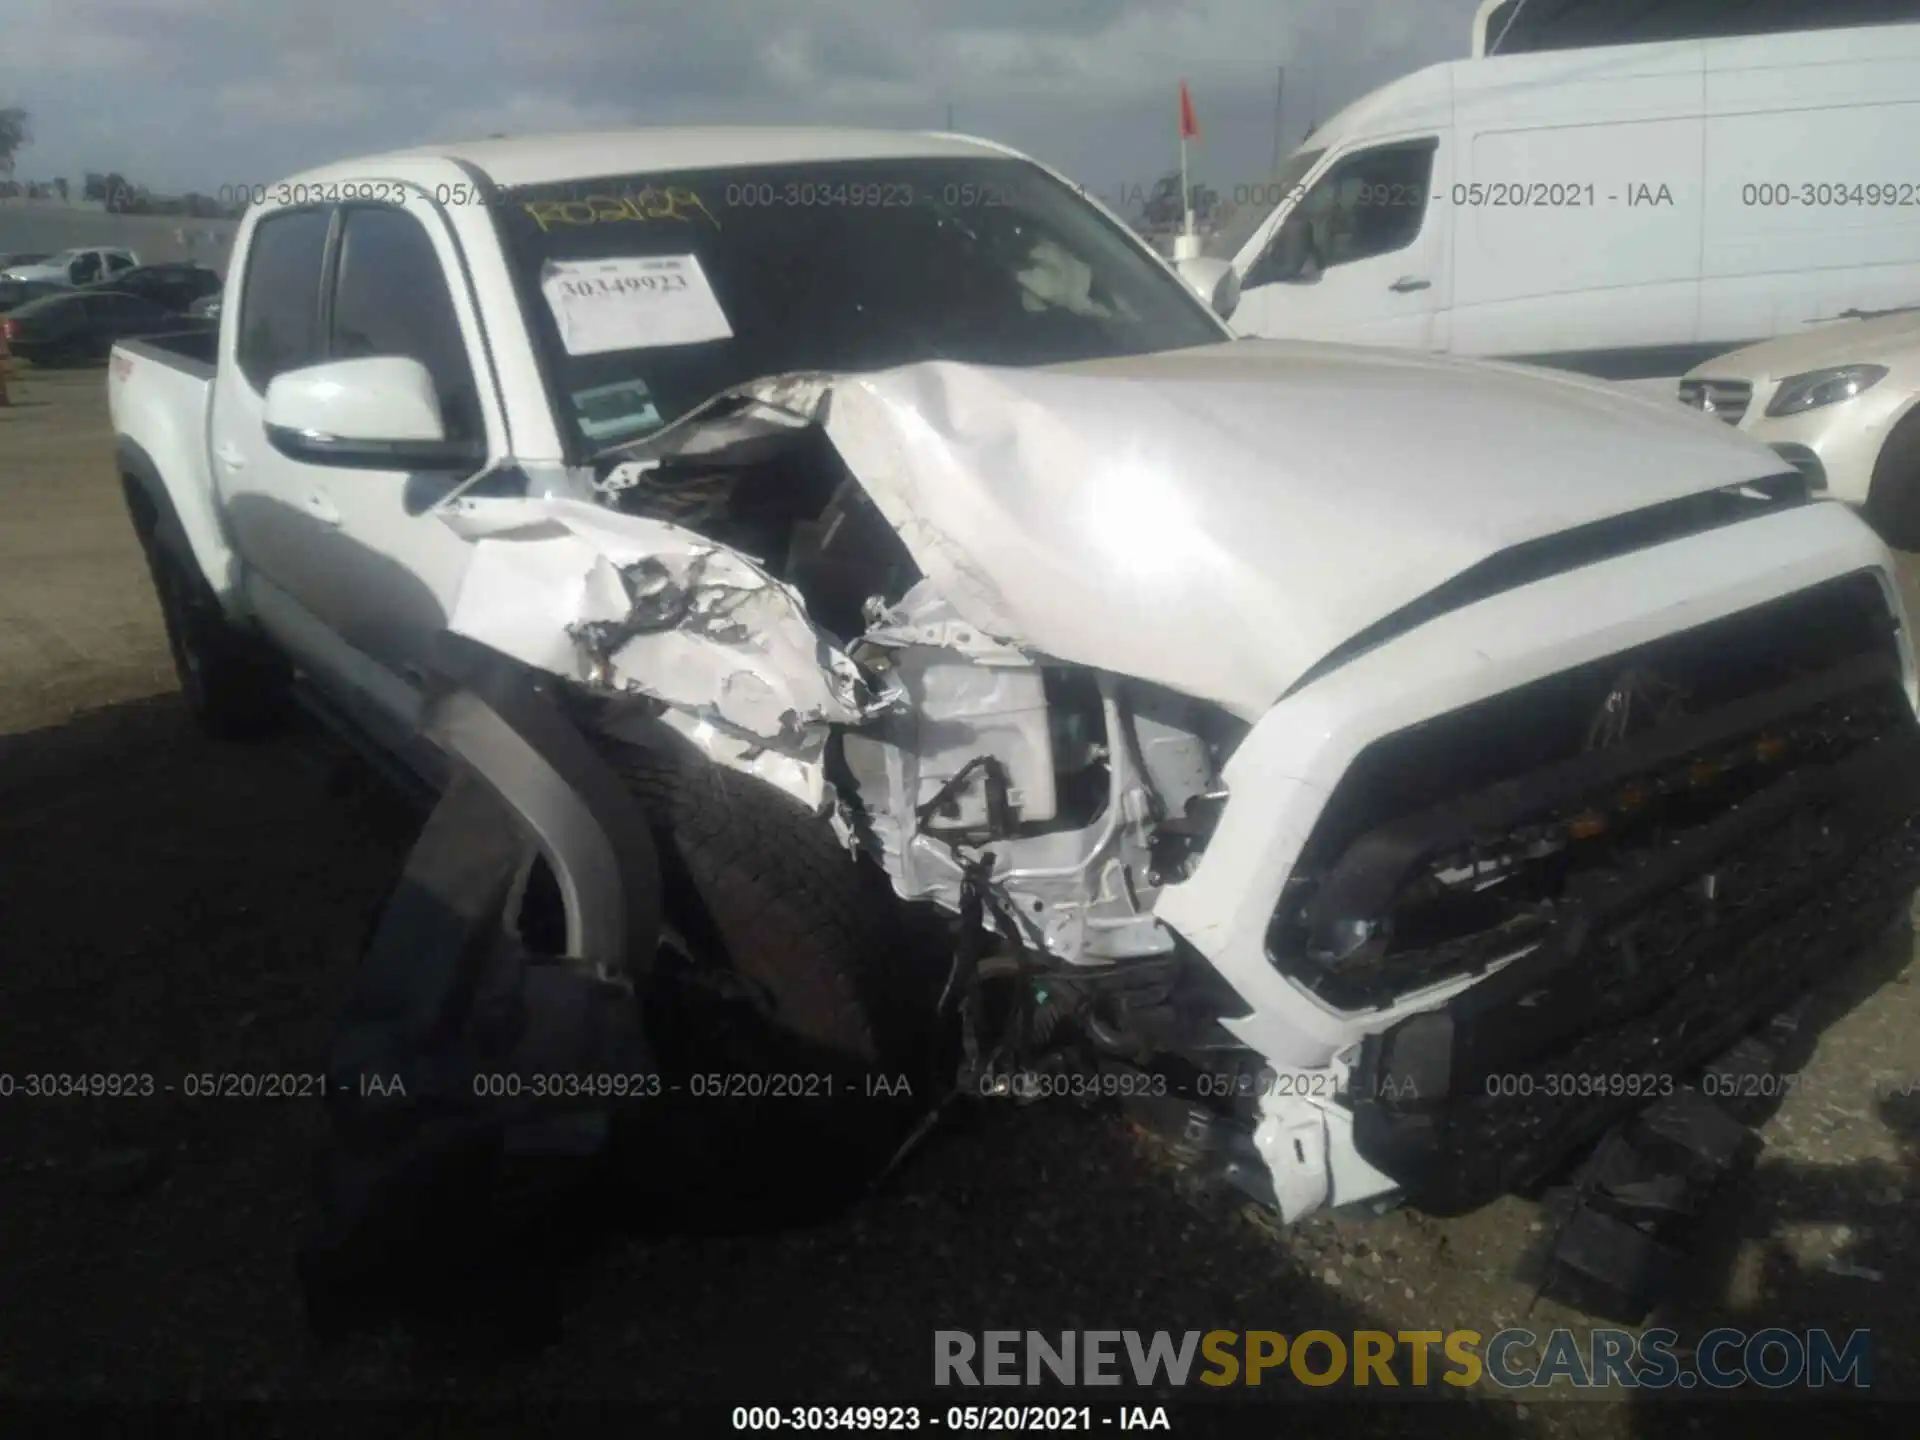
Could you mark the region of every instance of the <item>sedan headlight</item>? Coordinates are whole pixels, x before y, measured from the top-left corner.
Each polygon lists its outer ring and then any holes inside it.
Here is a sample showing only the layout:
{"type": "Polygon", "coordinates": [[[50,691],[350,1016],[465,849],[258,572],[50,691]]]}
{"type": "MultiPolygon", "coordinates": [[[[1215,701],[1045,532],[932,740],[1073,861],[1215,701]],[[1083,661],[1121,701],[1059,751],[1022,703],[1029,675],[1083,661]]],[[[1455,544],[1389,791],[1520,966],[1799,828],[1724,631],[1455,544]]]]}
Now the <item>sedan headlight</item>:
{"type": "Polygon", "coordinates": [[[1829,368],[1786,377],[1766,407],[1765,415],[1775,418],[1796,414],[1853,398],[1883,379],[1888,372],[1886,367],[1863,364],[1829,368]]]}

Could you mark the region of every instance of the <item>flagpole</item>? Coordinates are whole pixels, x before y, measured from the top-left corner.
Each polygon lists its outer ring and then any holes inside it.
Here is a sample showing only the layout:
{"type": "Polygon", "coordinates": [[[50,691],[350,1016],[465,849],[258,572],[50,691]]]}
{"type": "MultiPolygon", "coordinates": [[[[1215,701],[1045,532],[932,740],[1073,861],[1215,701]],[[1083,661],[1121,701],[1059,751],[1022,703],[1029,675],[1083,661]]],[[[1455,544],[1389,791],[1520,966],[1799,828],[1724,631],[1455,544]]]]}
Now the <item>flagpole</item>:
{"type": "Polygon", "coordinates": [[[1191,99],[1186,83],[1183,78],[1180,85],[1180,179],[1183,221],[1181,234],[1174,241],[1174,259],[1179,260],[1195,258],[1201,253],[1196,231],[1192,188],[1189,169],[1189,138],[1198,135],[1198,126],[1193,121],[1191,99]]]}
{"type": "Polygon", "coordinates": [[[1180,141],[1181,153],[1181,181],[1185,235],[1191,239],[1194,233],[1194,216],[1192,208],[1192,192],[1188,174],[1188,138],[1183,134],[1180,141]]]}

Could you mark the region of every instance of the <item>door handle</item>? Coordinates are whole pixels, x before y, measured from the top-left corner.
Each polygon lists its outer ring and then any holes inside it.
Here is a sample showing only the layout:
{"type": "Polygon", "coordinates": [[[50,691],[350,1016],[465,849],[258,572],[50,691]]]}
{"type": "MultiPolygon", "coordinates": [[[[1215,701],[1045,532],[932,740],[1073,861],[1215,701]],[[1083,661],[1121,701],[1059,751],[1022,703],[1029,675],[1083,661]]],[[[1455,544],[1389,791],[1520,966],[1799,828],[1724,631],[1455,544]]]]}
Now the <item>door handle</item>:
{"type": "Polygon", "coordinates": [[[229,443],[218,446],[215,451],[215,460],[226,469],[237,470],[245,468],[246,462],[245,454],[236,446],[229,443]]]}
{"type": "Polygon", "coordinates": [[[322,523],[332,526],[339,526],[342,522],[341,513],[329,498],[318,490],[308,493],[306,507],[309,514],[322,523]]]}
{"type": "Polygon", "coordinates": [[[1410,276],[1403,276],[1390,286],[1391,290],[1398,293],[1406,293],[1424,290],[1430,288],[1430,281],[1410,276]]]}

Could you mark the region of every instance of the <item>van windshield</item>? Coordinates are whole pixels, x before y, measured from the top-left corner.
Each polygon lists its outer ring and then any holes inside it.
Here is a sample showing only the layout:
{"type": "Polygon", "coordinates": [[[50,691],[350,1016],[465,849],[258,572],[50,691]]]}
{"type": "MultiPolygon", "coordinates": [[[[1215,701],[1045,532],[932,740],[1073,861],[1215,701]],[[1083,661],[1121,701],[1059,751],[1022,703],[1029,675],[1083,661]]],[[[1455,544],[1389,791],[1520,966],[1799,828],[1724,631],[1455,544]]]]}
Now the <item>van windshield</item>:
{"type": "Polygon", "coordinates": [[[1277,206],[1297,200],[1296,190],[1325,153],[1324,146],[1297,151],[1291,155],[1265,184],[1245,187],[1246,203],[1235,205],[1232,213],[1222,225],[1217,253],[1231,258],[1237,255],[1277,206]]]}
{"type": "Polygon", "coordinates": [[[1215,344],[1231,335],[1187,287],[1106,216],[1038,167],[1015,159],[964,156],[776,165],[613,177],[504,191],[499,211],[511,261],[560,407],[586,453],[638,438],[729,388],[768,375],[809,370],[866,371],[929,359],[1025,366],[1215,344]]]}

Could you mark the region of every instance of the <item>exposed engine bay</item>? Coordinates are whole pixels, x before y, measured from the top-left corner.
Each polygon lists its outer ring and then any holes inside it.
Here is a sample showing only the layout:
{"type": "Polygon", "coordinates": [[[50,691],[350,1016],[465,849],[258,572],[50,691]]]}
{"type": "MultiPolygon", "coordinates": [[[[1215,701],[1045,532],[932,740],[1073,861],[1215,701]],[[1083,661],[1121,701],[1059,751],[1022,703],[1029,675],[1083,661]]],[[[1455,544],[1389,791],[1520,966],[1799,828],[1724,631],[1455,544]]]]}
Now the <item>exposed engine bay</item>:
{"type": "MultiPolygon", "coordinates": [[[[809,622],[848,703],[807,718],[792,709],[748,721],[727,694],[753,685],[740,670],[719,680],[716,705],[682,704],[712,728],[708,744],[753,765],[771,750],[819,767],[819,779],[799,783],[798,796],[830,811],[847,841],[882,863],[904,900],[933,900],[957,915],[969,865],[992,846],[991,885],[1029,948],[1075,965],[1171,954],[1174,938],[1150,913],[1159,886],[1188,872],[1224,796],[1219,770],[1247,726],[1221,711],[1158,686],[1059,663],[979,631],[927,583],[902,540],[821,429],[799,416],[749,401],[725,421],[710,416],[697,445],[603,467],[596,484],[608,507],[694,534],[684,565],[654,554],[616,568],[629,613],[575,626],[589,684],[617,684],[623,648],[640,636],[675,630],[750,651],[770,586],[784,590],[782,613],[809,622]],[[841,722],[823,737],[821,718],[841,722]]],[[[630,663],[628,684],[673,702],[630,663]]]]}

